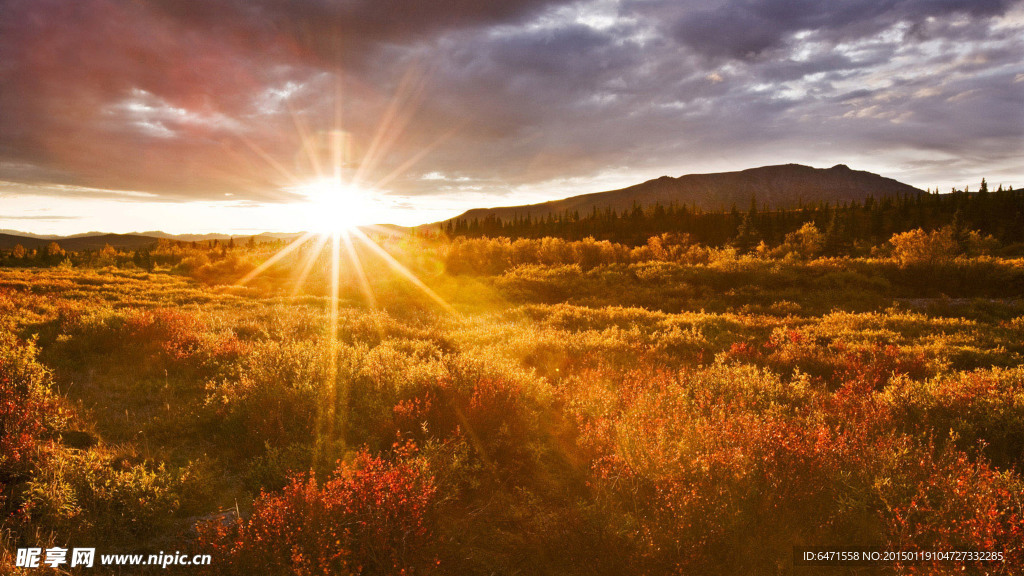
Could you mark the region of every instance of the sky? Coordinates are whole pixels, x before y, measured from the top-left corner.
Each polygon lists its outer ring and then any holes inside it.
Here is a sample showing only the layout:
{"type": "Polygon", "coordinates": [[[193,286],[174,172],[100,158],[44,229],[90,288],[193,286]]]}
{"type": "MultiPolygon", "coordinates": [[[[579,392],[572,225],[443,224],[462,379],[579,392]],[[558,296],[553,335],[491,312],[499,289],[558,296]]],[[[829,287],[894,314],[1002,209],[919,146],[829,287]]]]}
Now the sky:
{"type": "Polygon", "coordinates": [[[461,0],[0,0],[0,229],[63,234],[89,231],[250,232],[307,230],[335,211],[406,225],[437,221],[469,208],[530,203],[626,186],[664,175],[727,171],[792,162],[825,168],[841,163],[925,188],[976,187],[983,176],[992,184],[1024,186],[1024,0],[461,0]],[[344,182],[341,200],[322,202],[325,183],[344,182]]]}

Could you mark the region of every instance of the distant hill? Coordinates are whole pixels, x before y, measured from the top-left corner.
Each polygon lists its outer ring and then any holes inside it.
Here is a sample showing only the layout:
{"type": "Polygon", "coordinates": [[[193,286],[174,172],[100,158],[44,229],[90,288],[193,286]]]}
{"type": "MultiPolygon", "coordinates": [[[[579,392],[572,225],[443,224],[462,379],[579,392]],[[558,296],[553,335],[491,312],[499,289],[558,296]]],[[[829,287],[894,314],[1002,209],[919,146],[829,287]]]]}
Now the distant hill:
{"type": "Polygon", "coordinates": [[[35,239],[49,239],[62,238],[58,235],[48,235],[38,234],[9,229],[0,229],[0,236],[14,236],[25,237],[35,239]]]}
{"type": "Polygon", "coordinates": [[[734,172],[686,175],[676,178],[665,176],[623,189],[582,195],[539,204],[469,210],[455,219],[483,219],[492,215],[504,220],[528,216],[534,218],[576,210],[583,216],[596,208],[600,210],[611,208],[619,212],[630,209],[636,204],[644,206],[677,204],[709,210],[728,210],[734,205],[745,211],[755,195],[759,206],[766,204],[772,208],[789,208],[804,202],[837,202],[861,201],[870,196],[877,197],[922,193],[918,188],[870,172],[854,170],[842,164],[824,170],[797,164],[787,164],[755,168],[734,172]]]}
{"type": "Polygon", "coordinates": [[[38,249],[46,246],[51,242],[57,242],[63,249],[72,251],[89,250],[99,250],[108,244],[116,248],[131,250],[157,243],[158,239],[152,237],[127,234],[100,234],[89,236],[57,237],[41,238],[7,234],[0,234],[0,249],[9,250],[19,244],[28,249],[38,249]]]}
{"type": "Polygon", "coordinates": [[[10,250],[19,244],[28,249],[32,249],[39,248],[46,245],[52,240],[34,237],[23,236],[6,233],[0,233],[0,249],[5,250],[10,250]]]}
{"type": "MultiPolygon", "coordinates": [[[[0,250],[10,250],[19,244],[28,249],[39,249],[54,241],[68,251],[99,250],[108,245],[121,250],[133,250],[154,245],[163,239],[187,242],[211,242],[215,240],[223,241],[233,237],[225,234],[188,234],[176,235],[159,232],[153,232],[126,234],[119,234],[95,232],[65,236],[47,235],[38,235],[16,231],[0,231],[0,250]]],[[[275,242],[279,240],[290,240],[300,235],[299,233],[263,233],[255,236],[257,243],[275,242]]],[[[251,236],[234,235],[235,243],[246,243],[251,236]]]]}
{"type": "MultiPolygon", "coordinates": [[[[160,231],[147,231],[145,232],[138,232],[134,234],[156,238],[190,242],[201,242],[217,240],[227,240],[233,237],[236,242],[241,241],[247,241],[251,236],[245,235],[216,233],[194,234],[172,234],[160,231]]],[[[284,233],[264,232],[256,235],[257,242],[271,242],[277,240],[291,240],[301,235],[301,233],[284,233]]]]}
{"type": "Polygon", "coordinates": [[[189,242],[197,241],[218,240],[226,240],[230,238],[230,235],[217,233],[195,234],[172,234],[160,231],[147,231],[134,233],[140,235],[160,239],[165,239],[189,242]]]}

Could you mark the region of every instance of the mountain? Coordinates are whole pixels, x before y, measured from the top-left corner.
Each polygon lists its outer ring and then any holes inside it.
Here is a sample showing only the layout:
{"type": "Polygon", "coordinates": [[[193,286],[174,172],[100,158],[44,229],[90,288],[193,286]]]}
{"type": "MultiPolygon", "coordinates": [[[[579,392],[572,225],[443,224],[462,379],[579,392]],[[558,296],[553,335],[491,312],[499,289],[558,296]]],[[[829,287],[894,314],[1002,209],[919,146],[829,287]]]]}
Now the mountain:
{"type": "Polygon", "coordinates": [[[735,206],[745,211],[755,196],[759,207],[766,204],[771,208],[793,207],[801,203],[825,201],[836,203],[861,201],[870,196],[877,197],[923,193],[917,188],[870,172],[854,170],[842,164],[824,170],[797,164],[787,164],[755,168],[734,172],[686,175],[676,178],[666,176],[619,190],[587,194],[539,204],[469,210],[455,219],[483,219],[491,215],[507,220],[516,217],[542,217],[548,214],[576,210],[583,216],[596,208],[600,211],[610,207],[621,213],[637,204],[642,206],[682,204],[707,210],[727,210],[735,206]]]}
{"type": "MultiPolygon", "coordinates": [[[[191,234],[172,234],[160,231],[133,232],[135,234],[154,238],[190,242],[201,242],[217,240],[227,240],[233,237],[236,242],[242,241],[246,241],[251,237],[246,235],[217,233],[191,234]]],[[[256,235],[256,242],[270,242],[278,240],[291,240],[301,235],[303,233],[286,233],[264,232],[256,235]]]]}
{"type": "Polygon", "coordinates": [[[0,235],[0,250],[10,250],[19,244],[28,249],[37,249],[48,244],[51,240],[43,238],[24,236],[2,232],[0,235]]]}
{"type": "Polygon", "coordinates": [[[62,238],[58,235],[48,235],[38,234],[9,229],[0,229],[0,236],[16,236],[34,239],[51,239],[62,238]]]}
{"type": "Polygon", "coordinates": [[[87,236],[57,237],[50,237],[44,238],[0,233],[0,249],[9,250],[19,244],[28,249],[40,249],[52,242],[57,242],[63,249],[73,251],[102,249],[108,244],[116,248],[131,250],[157,243],[157,238],[128,234],[98,234],[87,236]]]}
{"type": "MultiPolygon", "coordinates": [[[[203,243],[215,240],[225,241],[233,237],[226,234],[187,234],[175,235],[157,231],[125,234],[95,232],[81,233],[67,236],[41,235],[11,230],[0,230],[0,250],[10,250],[19,244],[27,249],[40,249],[52,242],[58,243],[63,249],[71,251],[92,250],[99,250],[108,245],[121,250],[134,250],[155,244],[162,239],[178,241],[203,243]]],[[[273,233],[265,232],[254,236],[256,243],[268,243],[283,240],[288,241],[297,238],[302,233],[273,233]]],[[[234,241],[238,243],[247,243],[251,236],[233,235],[234,241]]]]}
{"type": "Polygon", "coordinates": [[[172,234],[160,231],[147,231],[143,232],[134,232],[133,234],[150,237],[158,239],[164,239],[189,242],[197,241],[218,240],[226,240],[230,238],[230,235],[217,233],[195,234],[172,234]]]}
{"type": "Polygon", "coordinates": [[[72,251],[91,250],[101,250],[107,245],[120,249],[132,250],[155,244],[158,240],[152,237],[133,234],[96,234],[98,235],[67,237],[56,241],[63,249],[72,251]]]}

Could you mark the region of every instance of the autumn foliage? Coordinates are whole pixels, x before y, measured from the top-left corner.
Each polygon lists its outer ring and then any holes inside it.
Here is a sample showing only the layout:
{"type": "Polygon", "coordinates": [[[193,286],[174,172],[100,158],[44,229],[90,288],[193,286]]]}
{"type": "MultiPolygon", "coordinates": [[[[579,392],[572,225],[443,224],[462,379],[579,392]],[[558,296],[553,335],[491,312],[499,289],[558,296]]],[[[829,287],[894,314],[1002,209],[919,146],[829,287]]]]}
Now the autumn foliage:
{"type": "Polygon", "coordinates": [[[37,350],[32,343],[19,342],[12,334],[0,332],[0,487],[10,482],[24,479],[43,455],[43,446],[49,434],[59,427],[63,418],[62,409],[49,387],[51,375],[36,359],[37,350]]]}
{"type": "MultiPolygon", "coordinates": [[[[396,240],[387,245],[451,310],[382,268],[366,275],[378,302],[371,308],[350,274],[340,288],[336,314],[325,283],[294,289],[287,257],[257,286],[237,286],[235,275],[271,254],[268,248],[217,247],[201,258],[198,246],[157,246],[143,267],[117,267],[125,255],[107,250],[105,268],[4,269],[0,275],[0,478],[3,497],[0,572],[12,572],[14,549],[70,542],[109,547],[109,553],[180,549],[213,556],[210,566],[188,572],[228,575],[445,574],[794,574],[793,546],[865,546],[909,550],[978,550],[1004,553],[1005,562],[980,564],[921,563],[872,567],[865,573],[1012,574],[1024,561],[1024,304],[1024,260],[974,253],[976,238],[950,230],[913,232],[858,255],[830,256],[828,230],[807,223],[779,235],[780,244],[750,247],[700,245],[684,234],[666,233],[632,246],[590,238],[480,238],[396,240]]],[[[822,574],[847,574],[845,567],[824,568],[822,574]]],[[[309,278],[325,278],[317,262],[309,278]]]]}
{"type": "Polygon", "coordinates": [[[201,526],[197,549],[214,554],[219,561],[211,569],[213,573],[236,574],[303,574],[329,576],[339,574],[427,574],[436,566],[437,560],[431,555],[437,504],[435,487],[424,460],[412,455],[416,448],[412,444],[400,447],[398,461],[391,461],[363,452],[358,453],[351,463],[342,463],[325,483],[319,483],[313,474],[295,476],[280,493],[263,493],[254,504],[251,517],[230,524],[214,521],[201,526]]]}

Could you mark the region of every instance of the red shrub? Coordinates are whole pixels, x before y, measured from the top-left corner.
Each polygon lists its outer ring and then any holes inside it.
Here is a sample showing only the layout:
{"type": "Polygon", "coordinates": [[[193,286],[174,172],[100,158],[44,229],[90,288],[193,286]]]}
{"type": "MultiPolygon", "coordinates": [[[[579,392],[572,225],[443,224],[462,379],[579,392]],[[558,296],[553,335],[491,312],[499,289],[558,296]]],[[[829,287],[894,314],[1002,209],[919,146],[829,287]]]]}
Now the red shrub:
{"type": "Polygon", "coordinates": [[[33,344],[25,345],[9,334],[3,332],[0,336],[0,485],[18,480],[31,469],[33,462],[38,455],[38,450],[44,431],[55,426],[62,416],[55,400],[48,388],[50,374],[35,358],[36,352],[33,344]]]}
{"type": "Polygon", "coordinates": [[[742,361],[752,363],[762,359],[763,355],[756,345],[748,342],[736,342],[731,345],[728,353],[729,357],[742,361]]]}
{"type": "Polygon", "coordinates": [[[351,464],[341,464],[328,482],[320,485],[312,475],[295,477],[282,492],[262,495],[255,504],[252,517],[231,525],[213,522],[200,526],[199,546],[213,555],[213,572],[224,574],[299,574],[327,576],[341,574],[424,574],[437,565],[432,549],[436,489],[422,459],[410,456],[413,447],[398,448],[400,460],[393,462],[361,452],[351,464]]]}
{"type": "Polygon", "coordinates": [[[843,382],[859,384],[868,389],[882,389],[894,375],[903,374],[916,379],[924,378],[928,375],[924,356],[920,353],[910,353],[894,345],[876,344],[873,348],[865,350],[846,351],[837,369],[838,375],[843,382]]]}
{"type": "MultiPolygon", "coordinates": [[[[921,458],[905,470],[915,481],[909,494],[886,513],[890,547],[916,551],[957,550],[1003,552],[1006,562],[981,563],[976,565],[992,571],[987,573],[1002,573],[1007,567],[1024,565],[1024,512],[1020,498],[1024,485],[1017,476],[1008,472],[999,472],[984,462],[971,461],[965,453],[950,449],[938,455],[921,458]]],[[[934,574],[948,574],[949,561],[902,566],[909,573],[934,574]]]]}
{"type": "Polygon", "coordinates": [[[982,445],[984,454],[999,468],[1006,469],[1016,466],[1019,471],[1024,462],[1024,366],[1005,369],[996,368],[971,372],[945,373],[933,379],[918,381],[901,378],[893,381],[878,398],[878,404],[892,411],[902,430],[921,435],[935,434],[940,440],[948,436],[954,438],[956,446],[970,450],[982,445]]]}
{"type": "Polygon", "coordinates": [[[769,416],[761,417],[751,414],[733,414],[696,422],[682,434],[686,447],[636,439],[635,454],[619,452],[595,462],[597,487],[635,517],[640,529],[640,554],[657,571],[670,569],[684,573],[700,573],[712,567],[721,572],[760,572],[781,557],[785,557],[794,543],[817,537],[827,539],[858,531],[863,519],[835,505],[840,498],[853,496],[842,479],[848,471],[867,472],[870,452],[860,435],[823,426],[769,416]]]}
{"type": "Polygon", "coordinates": [[[180,360],[200,353],[203,348],[202,332],[206,328],[197,316],[176,310],[166,309],[135,312],[126,319],[126,332],[132,343],[145,346],[154,344],[171,359],[180,360]]]}
{"type": "Polygon", "coordinates": [[[198,368],[237,359],[248,352],[249,347],[232,333],[223,334],[211,332],[205,321],[196,314],[170,309],[158,309],[150,311],[134,311],[126,318],[123,335],[126,339],[125,345],[136,348],[143,354],[156,358],[167,366],[198,368]]]}
{"type": "Polygon", "coordinates": [[[465,435],[483,460],[509,470],[520,470],[530,459],[532,446],[540,436],[536,399],[514,379],[484,376],[475,378],[447,377],[425,385],[415,395],[396,404],[393,409],[393,423],[399,434],[406,437],[443,439],[456,435],[465,435]]]}
{"type": "Polygon", "coordinates": [[[782,375],[788,375],[797,369],[802,372],[837,385],[853,385],[863,391],[883,388],[894,375],[904,374],[915,379],[927,377],[930,373],[925,356],[920,352],[913,352],[895,345],[879,343],[867,348],[851,348],[841,341],[836,341],[829,345],[818,343],[799,331],[777,329],[761,347],[749,342],[734,342],[726,354],[726,358],[767,367],[782,375]]]}
{"type": "MultiPolygon", "coordinates": [[[[604,383],[599,374],[570,383],[576,402],[570,405],[582,428],[581,440],[593,453],[591,485],[611,525],[620,529],[643,573],[773,573],[791,557],[792,545],[870,545],[919,550],[1003,550],[1010,562],[1020,562],[1024,549],[1024,519],[1018,494],[1024,493],[1024,485],[1015,471],[1001,472],[950,447],[944,452],[924,440],[897,432],[893,409],[879,403],[877,396],[847,385],[834,392],[819,387],[805,396],[793,395],[792,385],[777,387],[774,380],[749,367],[724,365],[673,376],[667,372],[635,373],[604,383]]],[[[924,564],[917,569],[931,574],[933,567],[924,564]]]]}

